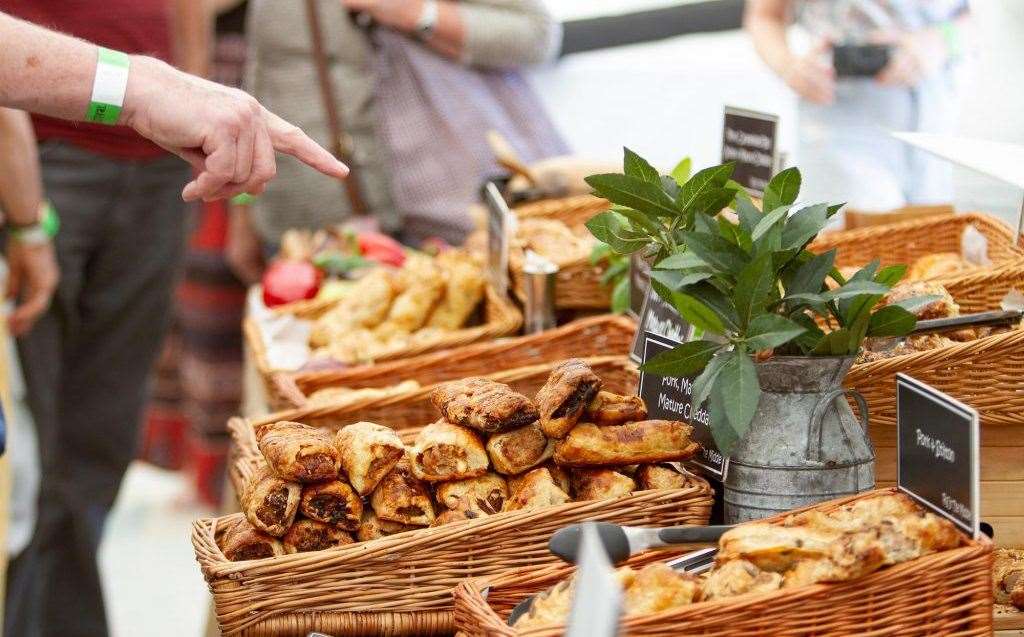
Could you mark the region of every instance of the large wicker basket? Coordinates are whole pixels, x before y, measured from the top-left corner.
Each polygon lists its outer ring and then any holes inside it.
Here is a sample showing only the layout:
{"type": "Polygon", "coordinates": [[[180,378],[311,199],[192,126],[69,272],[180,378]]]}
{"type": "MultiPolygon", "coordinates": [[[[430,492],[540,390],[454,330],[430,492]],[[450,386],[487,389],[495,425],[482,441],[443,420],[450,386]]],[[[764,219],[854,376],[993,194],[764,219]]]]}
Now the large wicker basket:
{"type": "MultiPolygon", "coordinates": [[[[622,618],[619,634],[653,637],[676,637],[684,635],[803,637],[827,635],[990,635],[992,631],[991,544],[988,540],[965,540],[962,547],[910,561],[850,582],[823,584],[696,604],[660,613],[622,618]]],[[[468,637],[557,637],[565,633],[565,626],[520,631],[508,626],[504,620],[517,602],[564,579],[573,569],[562,567],[539,572],[510,573],[500,578],[471,580],[461,583],[455,592],[457,628],[468,637]]],[[[869,494],[863,494],[815,506],[825,511],[869,494]]]]}
{"type": "MultiPolygon", "coordinates": [[[[487,285],[483,306],[483,323],[447,333],[435,341],[393,352],[380,358],[381,361],[407,358],[435,351],[456,347],[509,335],[518,331],[522,324],[522,315],[509,299],[499,296],[491,287],[487,285]]],[[[278,387],[273,378],[275,374],[288,371],[272,368],[268,362],[265,345],[259,329],[254,321],[247,317],[243,322],[243,329],[248,353],[260,375],[270,403],[274,405],[288,404],[287,399],[279,394],[278,387]]]]}
{"type": "Polygon", "coordinates": [[[561,198],[547,199],[534,202],[525,203],[515,207],[514,211],[518,218],[556,218],[571,226],[582,225],[595,215],[608,209],[610,203],[606,200],[589,194],[561,198]]]}
{"type": "Polygon", "coordinates": [[[280,404],[274,404],[278,410],[305,406],[309,395],[318,390],[329,387],[342,387],[354,389],[388,387],[400,380],[414,380],[422,386],[472,376],[494,373],[496,363],[507,369],[555,361],[573,357],[584,357],[627,352],[635,335],[636,323],[629,318],[609,314],[577,320],[555,329],[525,336],[478,343],[401,360],[335,370],[277,374],[275,395],[286,399],[280,404]]]}
{"type": "MultiPolygon", "coordinates": [[[[221,630],[227,635],[304,636],[315,629],[338,637],[362,635],[413,636],[450,634],[454,627],[452,589],[465,577],[496,577],[509,571],[543,569],[558,561],[546,548],[551,534],[563,526],[585,520],[604,520],[639,526],[707,525],[712,503],[712,491],[702,480],[684,489],[643,491],[611,500],[576,502],[537,510],[506,512],[484,518],[402,533],[380,539],[313,553],[297,554],[243,562],[229,562],[215,543],[216,527],[242,514],[194,522],[191,538],[200,567],[211,589],[221,630]]],[[[253,471],[253,457],[240,459],[234,473],[241,480],[253,471]]]]}
{"type": "Polygon", "coordinates": [[[942,252],[961,253],[961,236],[968,225],[973,225],[987,240],[988,257],[994,267],[1024,256],[1024,251],[1017,246],[1016,237],[1010,227],[993,217],[980,213],[965,213],[953,215],[919,218],[903,222],[822,234],[811,245],[809,249],[818,253],[837,247],[836,265],[842,267],[864,265],[877,258],[884,265],[904,264],[909,265],[922,256],[942,252]]]}

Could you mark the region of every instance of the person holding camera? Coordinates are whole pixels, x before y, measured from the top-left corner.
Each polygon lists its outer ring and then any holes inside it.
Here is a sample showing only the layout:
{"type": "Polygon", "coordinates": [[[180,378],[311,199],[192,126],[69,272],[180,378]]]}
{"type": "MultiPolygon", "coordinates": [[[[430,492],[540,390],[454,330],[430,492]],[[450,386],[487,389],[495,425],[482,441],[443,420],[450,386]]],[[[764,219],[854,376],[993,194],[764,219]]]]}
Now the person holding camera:
{"type": "Polygon", "coordinates": [[[908,205],[946,203],[952,200],[952,170],[947,162],[929,157],[889,135],[892,131],[953,133],[957,122],[957,63],[963,56],[970,17],[967,0],[747,0],[744,25],[762,59],[799,97],[798,154],[809,196],[848,202],[851,209],[883,212],[908,205]],[[787,27],[795,22],[810,37],[811,45],[805,53],[796,52],[787,39],[787,27]]]}

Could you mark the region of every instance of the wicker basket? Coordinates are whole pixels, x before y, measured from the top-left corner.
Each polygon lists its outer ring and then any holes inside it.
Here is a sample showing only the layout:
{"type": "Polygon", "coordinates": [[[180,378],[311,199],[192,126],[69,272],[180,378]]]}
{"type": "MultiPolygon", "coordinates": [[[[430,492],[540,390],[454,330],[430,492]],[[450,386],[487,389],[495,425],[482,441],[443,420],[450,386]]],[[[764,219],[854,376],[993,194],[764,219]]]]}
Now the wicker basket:
{"type": "MultiPolygon", "coordinates": [[[[992,631],[991,542],[966,540],[962,547],[910,561],[850,582],[823,584],[695,604],[664,612],[624,618],[620,625],[621,634],[654,637],[676,637],[683,635],[806,637],[824,635],[990,635],[992,631]]],[[[555,637],[564,634],[564,626],[518,631],[504,623],[514,605],[529,595],[549,587],[572,573],[572,568],[562,567],[531,573],[511,573],[501,578],[472,580],[461,583],[455,592],[457,628],[468,637],[555,637]]],[[[867,494],[815,506],[825,511],[867,494]]]]}
{"type": "Polygon", "coordinates": [[[980,213],[965,213],[956,215],[921,218],[903,222],[822,234],[811,245],[809,249],[819,253],[837,247],[836,265],[840,267],[864,265],[875,259],[879,259],[883,265],[903,264],[910,265],[920,257],[939,252],[961,252],[961,239],[964,229],[972,224],[988,241],[988,257],[994,266],[1024,256],[1024,251],[1018,247],[1013,231],[1004,223],[988,215],[980,213]]]}
{"type": "Polygon", "coordinates": [[[608,209],[610,204],[607,200],[588,194],[530,202],[515,207],[514,211],[518,218],[556,218],[571,226],[582,225],[595,215],[608,209]]]}
{"type": "MultiPolygon", "coordinates": [[[[435,351],[457,347],[480,341],[490,340],[517,332],[522,324],[522,315],[508,299],[500,297],[491,287],[486,286],[484,302],[484,322],[480,325],[468,327],[448,333],[437,340],[426,344],[413,346],[382,356],[381,361],[407,358],[435,351]]],[[[254,321],[247,317],[243,322],[243,328],[247,349],[263,382],[270,404],[275,405],[290,404],[285,397],[279,394],[278,387],[273,378],[276,373],[289,371],[271,368],[267,359],[265,345],[259,329],[254,321]]]]}
{"type": "MultiPolygon", "coordinates": [[[[710,486],[703,482],[682,489],[645,491],[609,500],[577,502],[531,511],[516,511],[414,531],[319,552],[282,556],[244,562],[229,562],[214,542],[217,526],[241,515],[199,520],[192,527],[192,540],[200,566],[214,597],[217,619],[224,634],[303,636],[316,629],[336,636],[363,635],[413,636],[450,634],[454,625],[451,591],[465,577],[495,577],[512,570],[543,569],[559,561],[546,550],[551,533],[564,526],[585,520],[605,520],[638,526],[707,525],[712,503],[710,486]]],[[[241,458],[232,476],[243,480],[253,469],[254,458],[241,458]]]]}
{"type": "Polygon", "coordinates": [[[276,387],[275,395],[286,399],[275,406],[278,410],[305,406],[309,394],[326,387],[373,388],[393,386],[398,380],[414,380],[422,386],[456,379],[493,373],[497,361],[504,368],[515,368],[574,357],[583,357],[628,351],[636,330],[635,322],[623,316],[603,315],[571,322],[559,328],[521,337],[478,343],[397,361],[335,370],[276,374],[274,380],[276,387]]]}

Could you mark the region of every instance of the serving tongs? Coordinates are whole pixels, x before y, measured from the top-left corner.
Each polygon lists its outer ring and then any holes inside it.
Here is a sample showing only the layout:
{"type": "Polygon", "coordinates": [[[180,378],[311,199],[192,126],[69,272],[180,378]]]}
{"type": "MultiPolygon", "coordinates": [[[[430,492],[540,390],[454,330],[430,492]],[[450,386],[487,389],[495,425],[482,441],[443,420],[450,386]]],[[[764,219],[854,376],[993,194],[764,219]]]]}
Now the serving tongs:
{"type": "Polygon", "coordinates": [[[955,331],[969,327],[996,326],[1008,326],[1020,322],[1024,314],[1021,309],[1011,309],[1009,310],[996,310],[938,319],[919,320],[911,334],[936,333],[955,331]]]}
{"type": "MultiPolygon", "coordinates": [[[[683,526],[655,528],[622,526],[606,522],[591,523],[597,532],[600,540],[612,563],[620,563],[635,554],[649,549],[681,544],[710,543],[718,541],[722,534],[733,527],[728,525],[708,526],[683,526]]],[[[556,531],[549,541],[549,549],[553,554],[570,563],[575,563],[581,541],[582,524],[574,524],[556,531]]]]}

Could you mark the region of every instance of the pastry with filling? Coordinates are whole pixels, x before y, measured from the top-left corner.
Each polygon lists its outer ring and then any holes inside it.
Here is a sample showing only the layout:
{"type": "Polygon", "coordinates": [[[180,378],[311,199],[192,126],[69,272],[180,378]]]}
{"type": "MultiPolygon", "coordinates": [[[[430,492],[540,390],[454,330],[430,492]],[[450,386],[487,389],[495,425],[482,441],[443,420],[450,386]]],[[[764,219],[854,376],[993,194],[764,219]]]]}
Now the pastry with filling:
{"type": "Polygon", "coordinates": [[[380,481],[405,455],[405,448],[398,434],[390,428],[370,422],[358,422],[346,426],[339,430],[334,439],[334,445],[339,455],[341,470],[359,495],[366,496],[372,492],[380,481]]]}
{"type": "Polygon", "coordinates": [[[434,520],[433,504],[427,484],[416,478],[407,459],[403,459],[381,480],[371,497],[371,505],[377,517],[386,520],[412,526],[429,526],[434,520]]]}
{"type": "Polygon", "coordinates": [[[634,476],[638,490],[673,489],[687,488],[705,482],[702,478],[687,472],[680,470],[668,463],[639,465],[634,476]]]}
{"type": "Polygon", "coordinates": [[[762,570],[752,563],[741,559],[736,559],[715,566],[705,579],[703,585],[703,599],[710,600],[733,597],[749,593],[762,593],[774,591],[780,589],[783,584],[783,577],[779,573],[762,570]]]}
{"type": "Polygon", "coordinates": [[[415,269],[410,267],[412,262],[401,271],[401,278],[404,289],[395,297],[385,320],[374,330],[377,337],[385,341],[396,335],[407,335],[423,326],[427,318],[440,300],[445,290],[445,281],[441,271],[431,259],[417,260],[415,269]]]}
{"type": "Polygon", "coordinates": [[[255,529],[243,516],[227,518],[224,522],[218,521],[215,533],[215,540],[221,551],[229,561],[240,561],[253,560],[276,556],[284,554],[284,548],[279,540],[255,529]]]}
{"type": "Polygon", "coordinates": [[[450,250],[438,256],[437,261],[445,272],[446,279],[444,296],[426,322],[426,327],[448,330],[456,330],[463,326],[483,299],[485,287],[485,278],[482,270],[467,253],[457,250],[450,250]]]}
{"type": "Polygon", "coordinates": [[[379,518],[370,507],[365,507],[362,521],[357,531],[357,538],[360,542],[373,540],[407,531],[419,529],[422,526],[414,525],[408,525],[379,518]]]}
{"type": "Polygon", "coordinates": [[[355,283],[348,294],[334,307],[315,321],[309,338],[311,347],[324,347],[343,334],[355,328],[374,328],[385,320],[397,291],[394,280],[394,275],[386,268],[381,267],[373,269],[355,283]]]}
{"type": "Polygon", "coordinates": [[[573,428],[565,438],[555,445],[554,461],[559,464],[574,467],[628,465],[688,459],[697,453],[700,445],[691,439],[692,427],[679,421],[657,420],[646,420],[611,426],[601,427],[591,423],[583,423],[573,428]]]}
{"type": "Polygon", "coordinates": [[[906,278],[910,281],[923,280],[960,274],[970,270],[975,267],[960,255],[954,252],[943,252],[925,255],[915,260],[907,272],[906,278]]]}
{"type": "Polygon", "coordinates": [[[506,479],[494,473],[488,473],[482,476],[453,482],[442,483],[438,485],[435,492],[437,503],[448,510],[473,510],[493,514],[501,511],[509,494],[506,479]]]}
{"type": "Polygon", "coordinates": [[[572,501],[567,492],[558,486],[547,468],[541,467],[530,471],[517,481],[516,486],[504,507],[504,511],[529,510],[563,504],[572,501]]]}
{"type": "Polygon", "coordinates": [[[259,467],[251,478],[244,484],[240,499],[241,508],[250,524],[257,529],[272,536],[279,537],[285,533],[294,520],[300,501],[302,486],[296,483],[287,481],[277,476],[265,463],[259,467]]]}
{"type": "Polygon", "coordinates": [[[444,482],[477,477],[486,473],[489,465],[486,451],[478,436],[472,429],[440,421],[426,426],[420,431],[409,454],[413,472],[418,479],[433,482],[444,482]]]}
{"type": "Polygon", "coordinates": [[[462,521],[480,519],[489,515],[490,513],[482,511],[478,509],[464,508],[458,509],[449,509],[444,511],[436,517],[432,525],[435,527],[462,521]]]}
{"type": "Polygon", "coordinates": [[[637,486],[633,479],[623,474],[613,470],[604,468],[588,469],[571,469],[570,474],[571,492],[576,501],[609,499],[631,494],[637,486]]]}
{"type": "Polygon", "coordinates": [[[420,388],[419,383],[413,380],[407,380],[389,387],[352,389],[344,387],[326,387],[313,392],[306,398],[306,405],[326,405],[341,406],[357,402],[382,398],[414,391],[420,388]]]}
{"type": "Polygon", "coordinates": [[[493,435],[488,440],[486,447],[491,463],[497,472],[507,475],[520,474],[546,461],[552,456],[554,449],[554,441],[548,439],[537,422],[526,426],[493,435]]]}
{"type": "Polygon", "coordinates": [[[336,526],[347,531],[355,531],[359,526],[362,516],[363,506],[362,499],[349,484],[340,480],[333,480],[325,482],[308,484],[303,487],[300,505],[300,512],[307,518],[336,526]]]}
{"type": "Polygon", "coordinates": [[[258,426],[255,432],[259,449],[273,470],[281,477],[288,480],[305,483],[334,479],[338,476],[339,464],[338,454],[333,445],[331,435],[319,429],[295,422],[279,421],[258,426]]]}
{"type": "Polygon", "coordinates": [[[507,385],[484,378],[473,377],[442,384],[432,392],[432,402],[448,422],[459,425],[472,428],[485,433],[493,433],[521,427],[538,420],[537,408],[530,399],[513,390],[507,385]]]}
{"type": "Polygon", "coordinates": [[[619,425],[628,422],[645,420],[647,416],[647,410],[644,401],[638,396],[624,396],[601,390],[597,393],[586,407],[583,420],[601,426],[619,425]]]}
{"type": "Polygon", "coordinates": [[[993,575],[996,603],[1012,605],[1024,611],[1024,550],[1014,549],[995,549],[994,556],[993,575]]]}
{"type": "Polygon", "coordinates": [[[290,554],[323,550],[355,542],[350,534],[334,525],[314,520],[299,518],[292,526],[281,540],[286,553],[290,554]]]}
{"type": "Polygon", "coordinates": [[[896,285],[886,296],[883,302],[886,306],[913,298],[921,297],[936,296],[937,298],[919,308],[914,312],[918,320],[922,320],[954,317],[959,316],[960,312],[958,305],[943,285],[933,282],[913,281],[896,285]]]}
{"type": "Polygon", "coordinates": [[[581,359],[575,358],[564,361],[553,368],[545,384],[537,394],[537,404],[540,415],[540,425],[545,435],[554,439],[561,439],[576,425],[588,405],[600,389],[602,381],[586,362],[581,359]]]}

